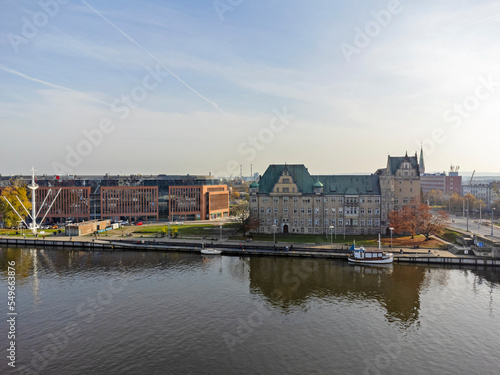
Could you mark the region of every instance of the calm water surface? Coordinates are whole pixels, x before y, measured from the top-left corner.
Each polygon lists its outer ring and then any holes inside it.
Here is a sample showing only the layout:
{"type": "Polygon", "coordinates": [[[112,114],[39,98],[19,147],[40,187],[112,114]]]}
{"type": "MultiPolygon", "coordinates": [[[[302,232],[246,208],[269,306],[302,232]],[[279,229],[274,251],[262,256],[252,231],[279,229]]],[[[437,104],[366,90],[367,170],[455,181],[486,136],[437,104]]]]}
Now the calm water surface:
{"type": "MultiPolygon", "coordinates": [[[[16,370],[8,368],[6,355],[2,355],[0,373],[6,374],[388,374],[500,374],[500,270],[444,268],[394,264],[388,267],[353,266],[343,262],[310,259],[214,257],[176,253],[88,252],[69,250],[4,249],[0,250],[0,285],[7,291],[7,262],[15,260],[17,272],[16,370]]],[[[7,354],[7,293],[3,291],[0,302],[2,315],[0,349],[7,354]]]]}

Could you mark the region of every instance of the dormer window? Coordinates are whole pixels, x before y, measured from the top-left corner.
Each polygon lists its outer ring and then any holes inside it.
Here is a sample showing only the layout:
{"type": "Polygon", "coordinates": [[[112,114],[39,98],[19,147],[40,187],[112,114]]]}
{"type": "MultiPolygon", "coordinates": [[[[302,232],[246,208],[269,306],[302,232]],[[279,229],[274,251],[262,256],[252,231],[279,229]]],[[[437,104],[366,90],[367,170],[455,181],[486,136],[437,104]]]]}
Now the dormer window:
{"type": "Polygon", "coordinates": [[[283,178],[282,180],[282,184],[283,183],[287,184],[290,183],[290,179],[288,178],[283,178]]]}

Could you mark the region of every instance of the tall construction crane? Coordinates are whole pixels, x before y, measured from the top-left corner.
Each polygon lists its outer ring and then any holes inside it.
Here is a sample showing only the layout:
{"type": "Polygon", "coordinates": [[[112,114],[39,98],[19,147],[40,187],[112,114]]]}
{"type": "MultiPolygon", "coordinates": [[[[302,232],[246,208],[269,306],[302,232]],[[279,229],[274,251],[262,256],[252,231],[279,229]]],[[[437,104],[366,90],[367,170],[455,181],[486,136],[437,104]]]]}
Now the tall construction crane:
{"type": "Polygon", "coordinates": [[[472,190],[472,181],[475,173],[475,169],[472,174],[469,182],[469,186],[471,187],[471,192],[472,190]]]}

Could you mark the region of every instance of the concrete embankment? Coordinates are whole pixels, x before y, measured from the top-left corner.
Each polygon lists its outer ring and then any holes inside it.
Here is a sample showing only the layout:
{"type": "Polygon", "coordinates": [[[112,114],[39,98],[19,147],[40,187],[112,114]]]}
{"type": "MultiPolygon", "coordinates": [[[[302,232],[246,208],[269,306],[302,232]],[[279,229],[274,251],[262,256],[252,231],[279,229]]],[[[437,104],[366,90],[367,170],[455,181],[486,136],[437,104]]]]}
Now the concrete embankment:
{"type": "MultiPolygon", "coordinates": [[[[24,239],[4,237],[0,237],[0,244],[16,247],[50,248],[55,247],[60,247],[90,251],[170,251],[199,253],[203,247],[217,248],[222,251],[222,255],[247,256],[277,256],[323,258],[343,260],[347,260],[347,248],[328,249],[324,248],[299,246],[284,246],[262,245],[243,243],[242,244],[190,242],[169,241],[163,242],[143,240],[119,240],[103,241],[99,240],[73,241],[62,239],[53,240],[47,239],[24,239]]],[[[413,263],[459,265],[471,265],[500,267],[500,259],[468,256],[459,257],[436,250],[429,252],[413,252],[394,253],[394,261],[401,263],[413,263]]]]}

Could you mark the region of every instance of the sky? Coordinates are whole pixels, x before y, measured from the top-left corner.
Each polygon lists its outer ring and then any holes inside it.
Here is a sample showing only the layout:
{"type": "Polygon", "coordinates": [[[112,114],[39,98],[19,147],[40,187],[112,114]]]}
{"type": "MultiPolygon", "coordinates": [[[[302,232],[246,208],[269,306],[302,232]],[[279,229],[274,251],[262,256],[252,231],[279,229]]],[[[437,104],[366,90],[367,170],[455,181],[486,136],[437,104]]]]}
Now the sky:
{"type": "Polygon", "coordinates": [[[388,156],[413,155],[423,147],[427,172],[448,171],[451,164],[460,166],[460,171],[500,172],[500,47],[500,1],[421,0],[417,1],[253,0],[132,1],[62,0],[4,0],[0,7],[0,175],[27,174],[34,164],[37,174],[208,174],[234,176],[241,174],[263,173],[269,164],[305,164],[312,174],[372,173],[386,166],[388,156]]]}

